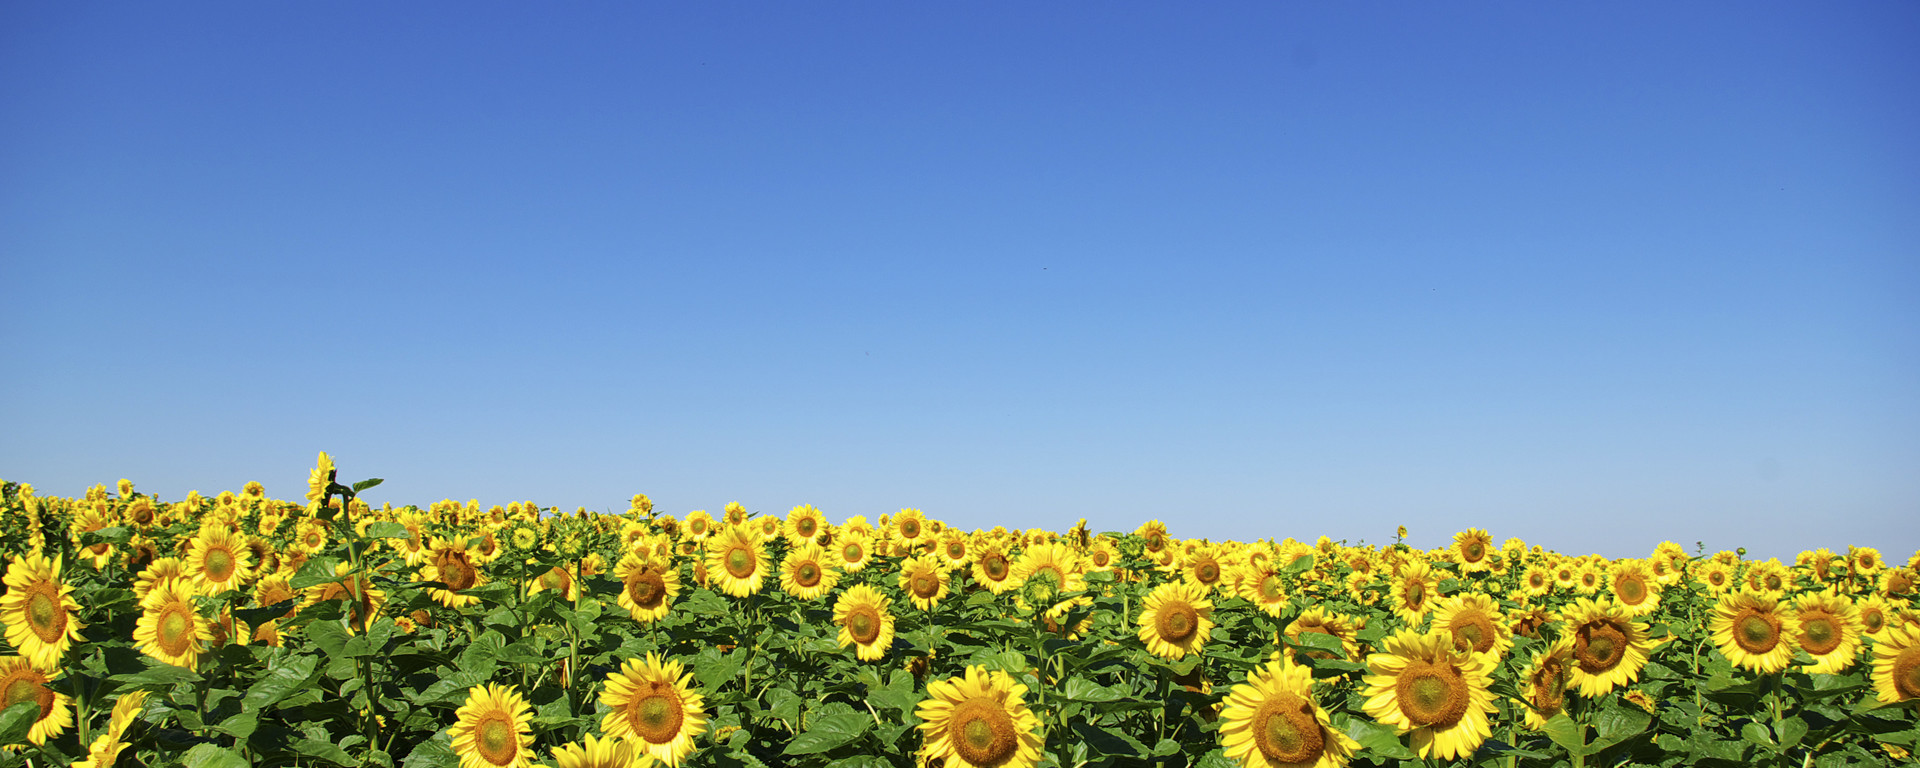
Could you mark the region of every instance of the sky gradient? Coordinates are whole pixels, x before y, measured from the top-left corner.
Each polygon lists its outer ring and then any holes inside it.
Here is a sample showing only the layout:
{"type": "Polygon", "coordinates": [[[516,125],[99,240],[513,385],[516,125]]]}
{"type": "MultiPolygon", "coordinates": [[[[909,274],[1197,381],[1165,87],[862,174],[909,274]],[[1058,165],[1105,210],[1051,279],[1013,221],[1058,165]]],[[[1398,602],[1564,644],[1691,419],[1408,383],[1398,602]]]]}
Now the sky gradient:
{"type": "Polygon", "coordinates": [[[1665,539],[1788,559],[1802,548],[1874,545],[1898,563],[1920,546],[1920,5],[1892,2],[1371,5],[1284,3],[651,4],[33,3],[0,7],[0,342],[0,477],[69,497],[124,477],[167,500],[263,482],[273,497],[298,499],[316,451],[330,451],[345,478],[386,477],[371,502],[518,501],[619,512],[637,491],[675,515],[737,501],[760,513],[813,503],[833,521],[913,507],[956,525],[1128,530],[1157,517],[1181,537],[1390,540],[1398,524],[1430,547],[1471,526],[1574,554],[1641,556],[1665,539]]]}

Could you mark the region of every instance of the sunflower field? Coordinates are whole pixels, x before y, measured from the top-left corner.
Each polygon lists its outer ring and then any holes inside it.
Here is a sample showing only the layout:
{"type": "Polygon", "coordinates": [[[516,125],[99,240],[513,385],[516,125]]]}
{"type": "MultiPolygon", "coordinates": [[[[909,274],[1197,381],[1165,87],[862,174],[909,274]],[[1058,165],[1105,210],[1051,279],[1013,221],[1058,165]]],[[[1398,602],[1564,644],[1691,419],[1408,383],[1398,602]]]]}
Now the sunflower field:
{"type": "Polygon", "coordinates": [[[342,483],[322,453],[300,502],[272,500],[261,486],[162,503],[123,481],[74,499],[37,497],[30,486],[7,482],[0,503],[7,655],[0,659],[0,764],[40,766],[373,766],[409,768],[716,766],[898,767],[1266,766],[1912,765],[1920,737],[1920,616],[1912,608],[1919,555],[1889,563],[1872,547],[1802,552],[1792,565],[1664,543],[1643,559],[1576,558],[1468,529],[1440,550],[1344,542],[1181,540],[1157,520],[1129,532],[952,529],[916,510],[834,524],[809,505],[782,514],[657,512],[643,494],[621,515],[444,501],[425,508],[372,506],[360,497],[380,481],[342,483]]]}

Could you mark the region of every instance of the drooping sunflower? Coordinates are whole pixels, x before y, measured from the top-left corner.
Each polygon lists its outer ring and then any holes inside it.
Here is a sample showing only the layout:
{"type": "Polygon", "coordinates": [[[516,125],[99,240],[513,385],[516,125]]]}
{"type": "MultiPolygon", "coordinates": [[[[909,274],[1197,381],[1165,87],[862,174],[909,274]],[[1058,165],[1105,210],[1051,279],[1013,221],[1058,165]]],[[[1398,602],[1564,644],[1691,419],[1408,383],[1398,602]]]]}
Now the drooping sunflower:
{"type": "Polygon", "coordinates": [[[532,764],[531,706],[512,686],[496,684],[470,687],[466,702],[456,711],[457,721],[448,730],[452,748],[458,757],[462,768],[526,768],[532,764]]]}
{"type": "Polygon", "coordinates": [[[210,629],[197,613],[193,599],[195,593],[191,585],[182,580],[173,579],[156,584],[141,602],[142,614],[135,625],[134,640],[142,652],[165,663],[190,669],[195,668],[200,655],[212,641],[210,629]]]}
{"type": "Polygon", "coordinates": [[[614,738],[600,738],[593,734],[585,734],[583,742],[565,744],[552,749],[551,754],[560,768],[640,768],[642,753],[635,749],[632,741],[614,738]]]}
{"type": "Polygon", "coordinates": [[[38,668],[49,671],[59,668],[62,657],[72,642],[82,640],[80,633],[82,626],[77,617],[79,605],[71,595],[73,588],[60,580],[62,560],[59,556],[50,559],[39,553],[13,557],[4,576],[5,594],[0,600],[0,622],[4,622],[6,638],[19,653],[38,668]]]}
{"type": "Polygon", "coordinates": [[[1022,700],[1028,689],[1003,672],[969,665],[963,676],[928,682],[928,698],[919,704],[916,713],[923,722],[919,725],[924,740],[919,756],[928,764],[954,768],[1032,768],[1037,764],[1045,739],[1038,733],[1039,721],[1022,700]]]}
{"type": "Polygon", "coordinates": [[[706,558],[707,572],[710,581],[723,592],[734,597],[747,597],[761,591],[768,573],[771,569],[763,544],[747,529],[737,525],[725,527],[708,542],[706,558]]]}
{"type": "Polygon", "coordinates": [[[706,718],[703,695],[687,686],[692,678],[678,661],[664,661],[651,651],[644,659],[628,659],[620,671],[610,674],[600,697],[600,702],[611,708],[601,722],[601,731],[610,737],[628,740],[646,754],[672,768],[693,750],[695,738],[705,732],[706,718]]]}
{"type": "Polygon", "coordinates": [[[622,581],[622,589],[617,601],[620,606],[627,609],[634,620],[643,623],[650,623],[665,617],[670,612],[672,602],[677,596],[680,589],[679,570],[637,552],[631,552],[622,558],[613,574],[622,581]]]}
{"type": "Polygon", "coordinates": [[[1759,673],[1768,674],[1781,671],[1791,662],[1794,647],[1786,640],[1791,607],[1782,608],[1776,598],[1769,594],[1741,589],[1723,596],[1715,606],[1709,625],[1716,646],[1734,665],[1759,673]]]}
{"type": "Polygon", "coordinates": [[[1625,559],[1614,562],[1610,568],[1610,588],[1615,601],[1631,616],[1642,616],[1653,612],[1659,606],[1661,595],[1661,586],[1646,563],[1640,560],[1625,559]]]}
{"type": "Polygon", "coordinates": [[[204,528],[190,540],[186,562],[187,572],[199,585],[204,594],[215,595],[231,590],[240,589],[253,575],[253,559],[244,537],[222,528],[204,528]]]}
{"type": "Polygon", "coordinates": [[[1198,653],[1210,637],[1214,623],[1211,619],[1212,604],[1201,586],[1185,582],[1168,582],[1156,587],[1147,597],[1137,621],[1139,625],[1137,635],[1151,653],[1164,658],[1179,659],[1190,653],[1198,653]]]}
{"type": "Polygon", "coordinates": [[[1872,678],[1878,702],[1888,704],[1920,698],[1920,633],[1908,626],[1894,626],[1890,624],[1883,634],[1883,638],[1874,645],[1872,678]]]}
{"type": "Polygon", "coordinates": [[[930,610],[949,594],[951,587],[948,572],[936,555],[911,558],[902,564],[898,580],[899,587],[906,595],[914,606],[922,610],[930,610]]]}
{"type": "Polygon", "coordinates": [[[839,626],[838,641],[841,647],[856,645],[856,657],[862,661],[875,661],[881,659],[893,644],[895,620],[890,611],[891,601],[869,585],[859,584],[847,590],[836,601],[834,609],[834,621],[839,626]]]}
{"type": "Polygon", "coordinates": [[[316,504],[328,495],[327,491],[334,478],[335,472],[335,465],[328,454],[323,451],[318,454],[315,468],[310,473],[306,498],[309,504],[316,504]]]}
{"type": "Polygon", "coordinates": [[[1494,553],[1492,536],[1483,529],[1471,528],[1455,534],[1451,548],[1450,557],[1460,565],[1460,570],[1464,573],[1475,573],[1489,570],[1490,566],[1489,556],[1494,553]]]}
{"type": "Polygon", "coordinates": [[[430,545],[430,552],[425,565],[420,568],[419,574],[421,581],[438,582],[446,587],[426,587],[429,595],[442,605],[451,608],[459,608],[479,603],[479,597],[462,593],[466,590],[485,585],[488,581],[473,560],[472,554],[467,547],[441,537],[434,537],[430,545]]]}
{"type": "Polygon", "coordinates": [[[1831,589],[1824,592],[1803,594],[1793,602],[1793,619],[1789,625],[1800,648],[1816,661],[1804,669],[1809,673],[1840,674],[1852,667],[1858,656],[1862,631],[1857,610],[1852,600],[1831,589]]]}
{"type": "Polygon", "coordinates": [[[1442,599],[1434,612],[1432,628],[1449,632],[1458,648],[1479,653],[1491,653],[1497,657],[1503,657],[1512,644],[1510,631],[1504,620],[1504,613],[1492,598],[1479,593],[1462,593],[1442,599]]]}
{"type": "Polygon", "coordinates": [[[58,736],[72,725],[71,698],[54,690],[50,685],[53,675],[39,669],[28,659],[21,657],[0,657],[0,710],[24,702],[34,702],[39,706],[39,712],[28,734],[28,741],[35,745],[44,744],[47,740],[58,736]]]}
{"type": "Polygon", "coordinates": [[[783,560],[780,567],[780,582],[783,591],[799,599],[809,601],[818,600],[832,590],[839,583],[840,573],[826,565],[826,552],[816,544],[808,541],[793,548],[783,560]]]}
{"type": "Polygon", "coordinates": [[[89,747],[86,757],[72,764],[72,768],[113,768],[121,751],[127,746],[124,736],[134,720],[143,710],[148,692],[143,690],[135,690],[123,694],[115,701],[108,729],[95,738],[89,747]]]}
{"type": "Polygon", "coordinates": [[[1572,680],[1582,696],[1596,697],[1635,681],[1648,660],[1650,651],[1658,644],[1650,638],[1648,624],[1633,621],[1623,608],[1610,600],[1602,601],[1589,598],[1580,598],[1561,612],[1568,636],[1572,638],[1574,662],[1572,680]]]}
{"type": "Polygon", "coordinates": [[[1498,664],[1492,655],[1457,650],[1449,632],[1436,631],[1423,634],[1414,630],[1402,630],[1383,640],[1383,650],[1366,658],[1369,674],[1364,680],[1365,712],[1383,724],[1394,726],[1400,734],[1411,734],[1412,747],[1424,758],[1454,759],[1470,755],[1491,735],[1489,717],[1495,707],[1490,689],[1492,669],[1498,664]]]}
{"type": "Polygon", "coordinates": [[[1550,718],[1564,711],[1567,690],[1573,687],[1571,672],[1574,662],[1572,637],[1557,640],[1544,650],[1535,652],[1519,683],[1525,727],[1535,730],[1543,729],[1550,718]]]}
{"type": "Polygon", "coordinates": [[[1248,768],[1338,768],[1345,765],[1360,745],[1344,733],[1331,727],[1328,714],[1316,701],[1310,669],[1278,655],[1264,666],[1251,671],[1246,682],[1235,685],[1227,695],[1221,715],[1220,741],[1227,757],[1248,768]]]}

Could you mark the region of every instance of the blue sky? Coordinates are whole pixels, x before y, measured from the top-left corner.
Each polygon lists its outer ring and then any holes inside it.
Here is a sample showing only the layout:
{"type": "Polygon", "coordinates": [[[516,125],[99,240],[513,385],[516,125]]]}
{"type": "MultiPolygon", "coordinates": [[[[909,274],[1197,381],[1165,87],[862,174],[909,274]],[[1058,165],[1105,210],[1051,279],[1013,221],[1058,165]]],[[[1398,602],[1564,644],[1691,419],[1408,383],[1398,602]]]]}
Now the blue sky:
{"type": "Polygon", "coordinates": [[[618,511],[636,491],[676,514],[738,502],[767,513],[810,502],[835,520],[914,507],[958,525],[1131,528],[1154,517],[1186,537],[1387,540],[1401,523],[1426,547],[1472,526],[1572,553],[1640,556],[1664,538],[1785,558],[1804,548],[1872,544],[1897,560],[1920,548],[1920,60],[1920,7],[1909,3],[1315,4],[1311,3],[701,3],[697,4],[11,3],[0,9],[0,350],[0,476],[64,496],[125,477],[166,499],[264,482],[273,496],[296,498],[317,450],[332,452],[346,477],[385,476],[373,502],[517,501],[618,511]]]}

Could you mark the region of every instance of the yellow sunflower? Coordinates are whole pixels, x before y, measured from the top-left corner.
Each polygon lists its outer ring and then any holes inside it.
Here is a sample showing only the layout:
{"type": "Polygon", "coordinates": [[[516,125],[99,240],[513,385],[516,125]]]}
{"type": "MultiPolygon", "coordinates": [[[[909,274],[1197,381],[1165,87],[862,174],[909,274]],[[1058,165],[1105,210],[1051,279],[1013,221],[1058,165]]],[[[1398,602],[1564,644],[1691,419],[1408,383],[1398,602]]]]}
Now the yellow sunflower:
{"type": "Polygon", "coordinates": [[[1789,664],[1793,655],[1793,645],[1787,641],[1788,623],[1791,618],[1791,607],[1782,608],[1772,594],[1742,590],[1725,595],[1719,600],[1709,621],[1709,629],[1719,650],[1736,666],[1765,674],[1779,672],[1789,664]]]}
{"type": "Polygon", "coordinates": [[[112,768],[121,752],[127,745],[123,737],[134,719],[142,712],[148,693],[143,690],[134,690],[122,695],[115,701],[108,729],[95,738],[89,747],[86,757],[72,764],[72,768],[112,768]]]}
{"type": "Polygon", "coordinates": [[[799,599],[809,601],[818,600],[838,585],[840,573],[825,564],[826,552],[816,544],[808,541],[793,548],[783,560],[780,569],[781,589],[799,599]]]}
{"type": "Polygon", "coordinates": [[[72,595],[73,587],[63,584],[59,576],[63,560],[57,556],[50,559],[39,553],[13,557],[4,577],[6,592],[0,599],[0,622],[4,622],[6,638],[20,654],[40,669],[50,671],[60,667],[62,657],[72,642],[84,639],[78,633],[82,627],[75,614],[80,608],[72,595]]]}
{"type": "Polygon", "coordinates": [[[695,737],[705,732],[706,717],[702,695],[688,686],[692,676],[684,673],[679,661],[663,661],[656,653],[648,653],[644,660],[628,659],[620,671],[609,675],[600,697],[601,703],[611,708],[601,722],[601,731],[608,736],[633,742],[640,750],[670,767],[675,766],[693,750],[695,737]]]}
{"type": "Polygon", "coordinates": [[[1528,566],[1523,572],[1521,578],[1521,586],[1527,595],[1538,597],[1545,596],[1551,592],[1555,584],[1554,575],[1551,570],[1536,566],[1528,566]]]}
{"type": "Polygon", "coordinates": [[[1279,617],[1289,605],[1287,592],[1279,568],[1270,560],[1257,564],[1248,564],[1238,568],[1237,579],[1239,596],[1253,603],[1258,609],[1272,617],[1279,617]]]}
{"type": "Polygon", "coordinates": [[[966,568],[971,563],[971,547],[969,537],[956,529],[949,529],[938,536],[935,552],[950,569],[966,568]]]}
{"type": "Polygon", "coordinates": [[[628,553],[616,567],[614,575],[622,581],[622,591],[617,601],[620,606],[627,609],[634,620],[643,623],[650,623],[665,617],[671,611],[671,605],[680,590],[679,569],[657,562],[639,553],[628,553]]]}
{"type": "Polygon", "coordinates": [[[890,523],[892,531],[892,538],[909,545],[916,545],[927,533],[927,521],[923,513],[917,509],[907,508],[891,518],[890,523]]]}
{"type": "Polygon", "coordinates": [[[1572,637],[1559,639],[1544,650],[1535,652],[1519,683],[1525,727],[1535,730],[1543,729],[1550,718],[1564,711],[1567,690],[1573,687],[1571,672],[1574,662],[1572,637]]]}
{"type": "Polygon", "coordinates": [[[1450,554],[1451,559],[1460,564],[1460,570],[1464,573],[1472,573],[1486,571],[1490,568],[1489,556],[1494,553],[1491,535],[1483,529],[1472,528],[1455,534],[1450,554]]]}
{"type": "Polygon", "coordinates": [[[1723,594],[1734,588],[1738,582],[1734,565],[1714,560],[1701,561],[1694,571],[1693,576],[1694,580],[1705,586],[1709,593],[1715,595],[1723,594]]]}
{"type": "Polygon", "coordinates": [[[1418,627],[1434,607],[1438,598],[1438,579],[1427,561],[1416,559],[1403,564],[1393,578],[1391,586],[1393,612],[1409,627],[1418,627]]]}
{"type": "Polygon", "coordinates": [[[822,534],[826,532],[826,524],[822,512],[810,505],[799,505],[789,512],[784,525],[784,536],[792,544],[807,543],[817,543],[822,534]]]}
{"type": "Polygon", "coordinates": [[[1512,644],[1504,613],[1493,599],[1483,594],[1464,593],[1442,599],[1434,613],[1432,628],[1449,632],[1458,648],[1479,653],[1492,653],[1496,658],[1503,657],[1512,644]]]}
{"type": "Polygon", "coordinates": [[[366,574],[349,574],[350,566],[347,562],[335,565],[335,574],[344,577],[339,581],[319,585],[305,589],[304,607],[326,602],[338,601],[347,607],[346,628],[351,632],[363,630],[370,626],[386,605],[388,596],[384,590],[377,587],[366,574]]]}
{"type": "Polygon", "coordinates": [[[1907,626],[1890,626],[1885,631],[1883,639],[1875,643],[1872,678],[1878,701],[1888,704],[1920,698],[1920,633],[1907,626]]]}
{"type": "Polygon", "coordinates": [[[39,708],[39,713],[28,734],[28,741],[35,745],[40,745],[64,732],[73,722],[70,697],[54,690],[50,685],[52,676],[38,668],[25,657],[5,657],[0,659],[0,710],[24,702],[35,702],[39,708]]]}
{"type": "Polygon", "coordinates": [[[253,559],[244,537],[220,528],[208,528],[202,530],[189,541],[186,562],[187,571],[198,584],[204,594],[213,595],[240,588],[253,575],[253,559]]]}
{"type": "Polygon", "coordinates": [[[1423,633],[1403,629],[1383,641],[1383,651],[1368,656],[1364,711],[1379,722],[1395,727],[1400,734],[1411,734],[1412,747],[1424,758],[1454,759],[1469,756],[1491,735],[1489,717],[1495,707],[1490,689],[1492,669],[1498,664],[1494,656],[1457,650],[1451,635],[1445,631],[1423,633]]]}
{"type": "Polygon", "coordinates": [[[526,768],[532,764],[531,706],[511,685],[490,684],[470,688],[466,701],[456,712],[457,722],[448,729],[452,749],[459,758],[461,768],[526,768]]]}
{"type": "Polygon", "coordinates": [[[1315,699],[1310,669],[1278,655],[1263,667],[1252,670],[1244,683],[1237,684],[1228,692],[1221,715],[1220,741],[1227,757],[1247,768],[1338,768],[1346,764],[1359,745],[1344,733],[1330,726],[1328,714],[1315,699]]]}
{"type": "Polygon", "coordinates": [[[924,742],[919,754],[926,764],[955,768],[1033,768],[1038,762],[1045,741],[1038,733],[1039,721],[1022,699],[1028,689],[1003,672],[970,665],[962,676],[929,682],[927,689],[928,697],[916,709],[924,742]]]}
{"type": "MultiPolygon", "coordinates": [[[[1367,624],[1366,617],[1353,617],[1329,611],[1322,606],[1316,605],[1309,608],[1287,625],[1283,633],[1292,642],[1297,643],[1304,633],[1318,633],[1331,636],[1340,640],[1346,660],[1359,661],[1360,648],[1357,637],[1359,631],[1367,624]]],[[[1304,657],[1324,659],[1334,658],[1330,652],[1316,650],[1299,651],[1304,657]]]]}
{"type": "Polygon", "coordinates": [[[422,581],[439,582],[446,587],[426,587],[430,596],[442,605],[452,609],[478,604],[480,598],[462,592],[486,584],[487,580],[474,561],[472,554],[467,547],[441,537],[435,537],[431,543],[426,565],[420,567],[419,576],[422,581]]]}
{"type": "Polygon", "coordinates": [[[844,592],[834,604],[834,621],[839,626],[838,639],[840,647],[856,645],[856,657],[862,661],[876,661],[884,656],[893,643],[895,620],[890,611],[890,600],[869,585],[858,584],[844,592]]]}
{"type": "Polygon", "coordinates": [[[1003,594],[1020,586],[1021,580],[1018,576],[1013,562],[1009,557],[1005,544],[998,542],[977,548],[970,567],[974,581],[983,586],[995,595],[1003,594]]]}
{"type": "Polygon", "coordinates": [[[950,594],[951,586],[948,572],[937,556],[927,555],[909,559],[901,565],[898,581],[899,587],[913,605],[922,610],[930,610],[950,594]]]}
{"type": "Polygon", "coordinates": [[[141,602],[142,614],[135,625],[134,640],[142,652],[165,663],[190,669],[195,668],[200,655],[212,641],[211,630],[195,610],[193,587],[181,580],[168,580],[154,586],[141,602]]]}
{"type": "Polygon", "coordinates": [[[1079,556],[1071,547],[1059,542],[1047,542],[1029,546],[1024,550],[1015,566],[1015,575],[1021,583],[1033,580],[1040,574],[1052,574],[1057,593],[1072,593],[1084,591],[1086,587],[1084,567],[1079,556]]]}
{"type": "Polygon", "coordinates": [[[1816,661],[1804,671],[1811,673],[1840,674],[1853,666],[1859,653],[1862,630],[1857,609],[1850,599],[1831,589],[1824,592],[1803,594],[1793,602],[1793,618],[1789,625],[1800,648],[1816,661]]]}
{"type": "Polygon", "coordinates": [[[715,535],[707,545],[706,563],[708,577],[721,591],[734,597],[747,597],[761,591],[770,568],[764,547],[751,532],[740,526],[728,526],[715,535]]]}
{"type": "Polygon", "coordinates": [[[586,734],[583,741],[577,744],[569,743],[554,748],[550,753],[560,768],[639,768],[642,764],[641,754],[631,741],[613,738],[600,738],[593,734],[586,734]]]}
{"type": "Polygon", "coordinates": [[[1221,585],[1227,574],[1227,569],[1221,559],[1219,550],[1211,545],[1199,544],[1187,553],[1182,560],[1182,576],[1187,582],[1200,586],[1204,592],[1210,594],[1217,586],[1221,585]]]}
{"type": "Polygon", "coordinates": [[[1573,640],[1573,657],[1572,680],[1582,696],[1596,697],[1635,681],[1648,660],[1650,651],[1657,644],[1649,638],[1647,624],[1632,621],[1624,608],[1611,601],[1602,602],[1588,598],[1579,598],[1561,613],[1568,634],[1573,640]]]}
{"type": "Polygon", "coordinates": [[[1164,658],[1177,659],[1201,650],[1210,637],[1214,623],[1211,619],[1212,603],[1206,598],[1204,587],[1186,582],[1169,582],[1156,587],[1146,598],[1138,620],[1139,627],[1137,635],[1151,653],[1164,658]]]}
{"type": "Polygon", "coordinates": [[[843,573],[850,574],[863,570],[871,559],[873,543],[868,535],[857,532],[851,525],[844,529],[843,534],[833,545],[834,560],[843,573]]]}
{"type": "Polygon", "coordinates": [[[1859,616],[1862,633],[1877,641],[1895,617],[1889,602],[1879,595],[1867,595],[1856,601],[1856,608],[1859,616]]]}
{"type": "Polygon", "coordinates": [[[1649,566],[1643,561],[1627,559],[1614,562],[1610,569],[1610,588],[1615,601],[1631,616],[1642,616],[1653,612],[1660,603],[1661,587],[1649,566]]]}

